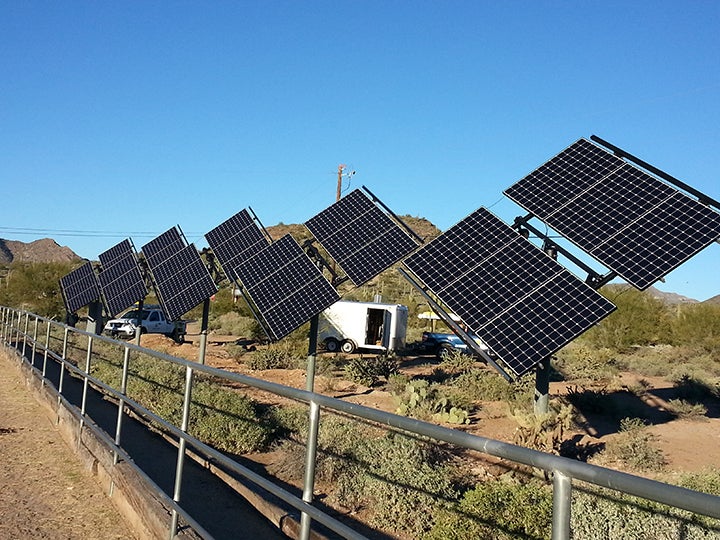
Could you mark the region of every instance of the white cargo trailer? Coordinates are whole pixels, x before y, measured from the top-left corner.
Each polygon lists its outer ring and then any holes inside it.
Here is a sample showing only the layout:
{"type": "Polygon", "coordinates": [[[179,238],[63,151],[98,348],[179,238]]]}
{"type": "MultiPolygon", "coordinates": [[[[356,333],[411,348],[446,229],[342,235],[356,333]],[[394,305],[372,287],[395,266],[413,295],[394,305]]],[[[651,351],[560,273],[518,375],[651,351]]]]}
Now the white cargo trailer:
{"type": "Polygon", "coordinates": [[[349,354],[357,350],[384,353],[405,347],[408,317],[408,307],[398,304],[388,304],[372,302],[358,302],[341,300],[332,305],[320,314],[318,338],[328,352],[342,351],[349,354]]]}

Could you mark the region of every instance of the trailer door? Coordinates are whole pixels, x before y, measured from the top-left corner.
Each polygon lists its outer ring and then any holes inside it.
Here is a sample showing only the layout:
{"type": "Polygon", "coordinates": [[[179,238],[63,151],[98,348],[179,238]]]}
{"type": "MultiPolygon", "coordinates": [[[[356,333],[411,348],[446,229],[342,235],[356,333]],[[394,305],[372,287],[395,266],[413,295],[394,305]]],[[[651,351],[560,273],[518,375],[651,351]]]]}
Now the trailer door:
{"type": "Polygon", "coordinates": [[[383,345],[383,326],[385,322],[385,315],[386,311],[382,309],[369,308],[367,312],[365,345],[383,345]]]}

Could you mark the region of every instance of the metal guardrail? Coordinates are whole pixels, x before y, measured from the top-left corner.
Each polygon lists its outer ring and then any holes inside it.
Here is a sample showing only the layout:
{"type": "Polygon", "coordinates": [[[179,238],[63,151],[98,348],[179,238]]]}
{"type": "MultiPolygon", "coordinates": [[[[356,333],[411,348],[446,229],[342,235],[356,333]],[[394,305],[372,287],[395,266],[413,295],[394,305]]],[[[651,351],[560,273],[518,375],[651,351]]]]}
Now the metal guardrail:
{"type": "MultiPolygon", "coordinates": [[[[553,479],[552,540],[570,539],[573,479],[720,520],[720,497],[491,439],[413,419],[318,394],[215,368],[144,348],[128,342],[123,343],[70,327],[27,312],[0,306],[0,343],[21,345],[23,358],[29,343],[33,353],[41,350],[44,356],[43,377],[48,356],[63,365],[58,393],[62,394],[62,373],[66,369],[84,380],[83,401],[78,415],[84,418],[87,386],[91,384],[118,400],[118,414],[115,438],[111,442],[118,455],[122,455],[122,423],[125,407],[131,408],[138,414],[155,422],[181,441],[181,450],[178,454],[176,486],[181,482],[185,445],[189,445],[201,454],[254,483],[344,538],[360,539],[365,537],[336,519],[186,433],[187,425],[179,427],[172,425],[126,395],[129,357],[131,352],[140,353],[186,368],[186,382],[184,403],[189,405],[194,371],[241,384],[307,404],[312,408],[324,409],[472,450],[542,470],[553,479]],[[112,388],[89,374],[92,357],[92,345],[95,340],[122,346],[124,350],[122,383],[120,389],[112,388]],[[77,367],[67,360],[68,336],[70,332],[87,337],[86,369],[77,367]],[[62,354],[49,349],[51,327],[56,327],[64,333],[62,354]],[[38,341],[38,328],[40,323],[46,324],[45,344],[38,341]],[[34,327],[30,333],[30,318],[34,327]]],[[[171,506],[202,536],[211,537],[181,507],[179,494],[176,490],[171,506]]],[[[175,514],[169,529],[169,537],[173,538],[177,525],[175,514]]],[[[308,447],[316,445],[318,440],[308,440],[308,447]]],[[[158,487],[159,494],[167,498],[158,487]]]]}

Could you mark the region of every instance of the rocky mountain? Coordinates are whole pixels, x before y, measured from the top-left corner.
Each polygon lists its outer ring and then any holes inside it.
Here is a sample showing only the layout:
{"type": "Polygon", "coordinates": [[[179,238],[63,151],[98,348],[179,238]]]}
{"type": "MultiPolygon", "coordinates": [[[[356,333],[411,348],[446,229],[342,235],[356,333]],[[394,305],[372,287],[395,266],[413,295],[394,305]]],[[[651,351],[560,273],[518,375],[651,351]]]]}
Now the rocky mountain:
{"type": "Polygon", "coordinates": [[[50,238],[46,238],[27,243],[19,241],[0,239],[0,264],[9,264],[13,262],[69,262],[81,259],[69,247],[60,245],[50,238]]]}

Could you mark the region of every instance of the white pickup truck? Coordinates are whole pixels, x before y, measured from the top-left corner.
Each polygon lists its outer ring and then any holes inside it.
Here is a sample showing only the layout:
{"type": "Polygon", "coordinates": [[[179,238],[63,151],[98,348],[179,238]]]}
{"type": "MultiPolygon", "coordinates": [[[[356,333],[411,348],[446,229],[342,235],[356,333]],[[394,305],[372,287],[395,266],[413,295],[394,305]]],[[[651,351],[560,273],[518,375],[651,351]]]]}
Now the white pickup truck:
{"type": "Polygon", "coordinates": [[[138,309],[135,308],[128,311],[119,317],[108,321],[104,328],[104,333],[114,337],[133,338],[136,334],[139,326],[141,334],[150,333],[156,333],[163,334],[173,339],[179,343],[183,343],[186,332],[186,325],[185,321],[171,321],[167,320],[163,311],[160,306],[148,305],[143,308],[141,317],[138,309]]]}

